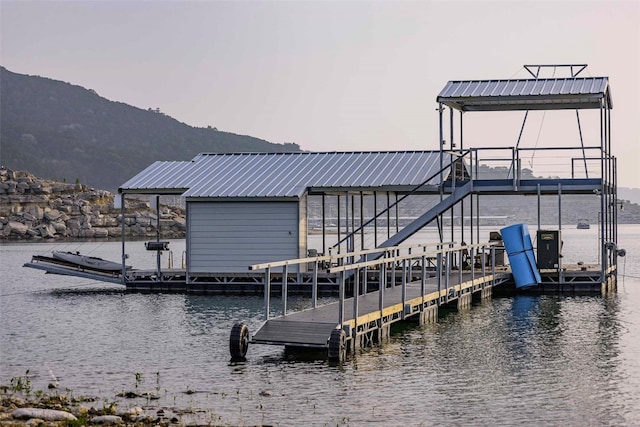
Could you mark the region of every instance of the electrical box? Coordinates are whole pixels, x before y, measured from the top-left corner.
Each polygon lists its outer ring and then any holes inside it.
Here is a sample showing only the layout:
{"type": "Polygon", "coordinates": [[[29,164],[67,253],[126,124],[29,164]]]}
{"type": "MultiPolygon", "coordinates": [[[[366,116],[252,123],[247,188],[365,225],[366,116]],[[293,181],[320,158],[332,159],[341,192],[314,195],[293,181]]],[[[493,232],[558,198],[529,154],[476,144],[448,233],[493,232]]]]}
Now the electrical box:
{"type": "Polygon", "coordinates": [[[500,232],[492,231],[489,235],[489,242],[491,243],[495,242],[498,246],[495,250],[495,266],[505,266],[505,252],[503,240],[500,232]]]}
{"type": "Polygon", "coordinates": [[[539,269],[557,269],[561,268],[561,261],[562,255],[561,256],[562,243],[560,230],[537,230],[537,264],[539,269]]]}

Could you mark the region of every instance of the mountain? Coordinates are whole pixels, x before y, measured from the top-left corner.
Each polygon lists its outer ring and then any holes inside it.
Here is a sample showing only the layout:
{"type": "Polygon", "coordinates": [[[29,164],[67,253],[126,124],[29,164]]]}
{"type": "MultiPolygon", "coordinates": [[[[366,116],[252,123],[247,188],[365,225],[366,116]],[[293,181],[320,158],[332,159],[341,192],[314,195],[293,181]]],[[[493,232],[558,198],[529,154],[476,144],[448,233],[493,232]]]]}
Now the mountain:
{"type": "Polygon", "coordinates": [[[188,160],[201,152],[300,152],[300,147],[294,143],[276,144],[257,138],[220,131],[214,128],[196,128],[180,122],[156,110],[146,110],[103,98],[93,90],[51,79],[14,73],[0,66],[0,158],[3,165],[14,170],[27,170],[43,178],[82,183],[94,187],[113,191],[121,184],[156,160],[188,160]]]}

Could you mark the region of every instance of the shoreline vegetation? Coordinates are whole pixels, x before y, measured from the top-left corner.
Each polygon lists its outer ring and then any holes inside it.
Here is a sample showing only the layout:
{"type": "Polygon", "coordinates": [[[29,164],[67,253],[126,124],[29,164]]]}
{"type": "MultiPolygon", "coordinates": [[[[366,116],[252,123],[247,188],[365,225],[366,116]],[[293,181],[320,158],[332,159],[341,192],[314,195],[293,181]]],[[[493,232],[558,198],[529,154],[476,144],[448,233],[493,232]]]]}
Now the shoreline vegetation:
{"type": "Polygon", "coordinates": [[[184,238],[186,231],[186,211],[180,207],[161,203],[159,219],[155,209],[150,208],[148,200],[130,197],[126,198],[124,219],[120,209],[114,209],[114,194],[104,190],[97,190],[77,182],[73,184],[42,179],[23,171],[15,171],[2,167],[0,171],[0,242],[21,241],[38,241],[76,239],[121,239],[123,220],[125,237],[129,239],[156,237],[159,225],[160,236],[164,238],[177,239],[184,238]]]}
{"type": "Polygon", "coordinates": [[[47,390],[32,390],[28,370],[24,376],[11,378],[9,384],[0,385],[0,427],[34,427],[38,426],[55,427],[77,427],[89,425],[115,425],[144,427],[149,426],[167,427],[172,426],[229,426],[215,412],[192,408],[173,408],[153,405],[153,402],[159,399],[159,386],[155,392],[139,392],[138,387],[142,378],[140,373],[135,373],[135,391],[122,391],[113,400],[87,396],[77,396],[67,389],[60,391],[56,383],[50,383],[47,390]],[[123,399],[137,400],[145,400],[147,405],[121,405],[123,399]]]}

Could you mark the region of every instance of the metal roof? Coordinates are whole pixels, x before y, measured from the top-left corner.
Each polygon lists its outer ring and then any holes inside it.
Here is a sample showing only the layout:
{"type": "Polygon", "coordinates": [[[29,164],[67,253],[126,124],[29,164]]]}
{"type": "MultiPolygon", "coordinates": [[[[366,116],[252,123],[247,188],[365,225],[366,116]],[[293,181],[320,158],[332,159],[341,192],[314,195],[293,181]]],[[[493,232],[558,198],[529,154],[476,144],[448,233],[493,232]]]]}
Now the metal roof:
{"type": "Polygon", "coordinates": [[[580,78],[567,78],[492,80],[449,81],[437,97],[437,102],[461,111],[496,111],[529,110],[586,109],[596,109],[601,107],[612,108],[610,91],[607,77],[598,77],[580,78]]]}
{"type": "MultiPolygon", "coordinates": [[[[392,191],[409,191],[431,178],[428,185],[437,185],[440,181],[439,176],[433,177],[440,169],[440,151],[397,151],[393,152],[310,152],[294,153],[201,153],[191,161],[171,162],[155,162],[122,185],[119,190],[123,193],[178,194],[192,198],[288,198],[299,197],[309,190],[324,191],[350,189],[392,191]]],[[[452,155],[445,153],[443,161],[448,164],[452,155]]]]}

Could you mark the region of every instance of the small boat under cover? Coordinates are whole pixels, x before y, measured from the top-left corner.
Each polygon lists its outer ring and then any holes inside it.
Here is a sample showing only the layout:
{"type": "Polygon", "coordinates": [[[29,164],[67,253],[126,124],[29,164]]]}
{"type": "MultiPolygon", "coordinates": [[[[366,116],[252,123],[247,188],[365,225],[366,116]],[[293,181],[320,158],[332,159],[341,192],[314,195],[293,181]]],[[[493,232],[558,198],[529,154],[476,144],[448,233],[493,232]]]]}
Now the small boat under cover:
{"type": "MultiPolygon", "coordinates": [[[[122,271],[122,264],[116,262],[105,260],[101,258],[83,255],[78,252],[70,252],[52,251],[53,258],[83,267],[104,271],[122,271]]],[[[131,266],[125,266],[127,269],[131,269],[131,266]]]]}

